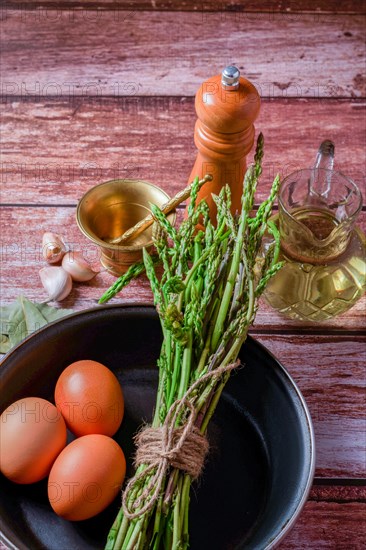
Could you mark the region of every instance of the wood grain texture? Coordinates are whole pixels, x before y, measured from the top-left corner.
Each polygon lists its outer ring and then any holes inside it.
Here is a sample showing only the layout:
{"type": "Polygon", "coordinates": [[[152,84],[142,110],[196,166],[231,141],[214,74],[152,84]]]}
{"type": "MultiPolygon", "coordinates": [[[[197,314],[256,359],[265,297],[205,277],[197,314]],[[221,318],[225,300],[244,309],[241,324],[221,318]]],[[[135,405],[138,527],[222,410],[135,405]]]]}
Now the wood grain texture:
{"type": "MultiPolygon", "coordinates": [[[[10,204],[74,204],[89,188],[97,183],[116,178],[141,178],[155,183],[172,195],[186,185],[196,154],[193,138],[196,117],[193,98],[143,97],[125,98],[72,98],[69,102],[67,98],[33,101],[10,101],[1,105],[2,119],[1,202],[10,204]]],[[[358,100],[339,100],[333,101],[298,99],[262,100],[261,111],[255,127],[265,135],[265,152],[262,177],[257,193],[257,200],[265,199],[276,172],[284,176],[295,170],[313,165],[317,148],[323,138],[333,139],[336,147],[336,167],[356,181],[366,197],[366,161],[365,154],[366,136],[362,121],[365,117],[366,104],[358,100]]]]}
{"type": "Polygon", "coordinates": [[[55,10],[4,10],[2,29],[2,95],[26,97],[73,95],[84,96],[117,95],[160,95],[193,96],[203,81],[222,70],[229,63],[236,63],[244,75],[254,83],[262,97],[360,97],[365,95],[364,61],[364,17],[356,15],[307,14],[265,13],[244,14],[225,12],[182,12],[55,10]]]}
{"type": "Polygon", "coordinates": [[[258,334],[254,337],[261,342],[279,359],[295,380],[303,394],[308,405],[314,426],[316,449],[316,475],[322,477],[366,477],[366,431],[365,408],[365,389],[366,337],[355,336],[293,335],[258,334]]]}
{"type": "Polygon", "coordinates": [[[316,502],[308,501],[304,509],[293,528],[281,544],[279,545],[278,550],[321,550],[325,549],[338,550],[361,550],[365,548],[366,524],[365,520],[366,504],[362,503],[343,503],[343,504],[323,502],[316,502]]]}
{"type": "Polygon", "coordinates": [[[88,10],[92,9],[105,10],[139,11],[143,10],[166,11],[218,11],[240,13],[263,12],[275,13],[277,12],[286,13],[290,16],[295,13],[335,13],[340,14],[365,13],[364,3],[357,0],[273,0],[228,0],[224,1],[206,0],[199,2],[192,0],[4,0],[2,9],[79,9],[88,10]]]}
{"type": "Polygon", "coordinates": [[[333,480],[333,485],[322,485],[322,480],[316,478],[313,486],[310,491],[309,500],[319,502],[321,501],[337,503],[358,502],[366,504],[366,480],[360,481],[360,484],[352,484],[352,480],[343,480],[345,484],[341,485],[337,485],[337,481],[333,480]]]}

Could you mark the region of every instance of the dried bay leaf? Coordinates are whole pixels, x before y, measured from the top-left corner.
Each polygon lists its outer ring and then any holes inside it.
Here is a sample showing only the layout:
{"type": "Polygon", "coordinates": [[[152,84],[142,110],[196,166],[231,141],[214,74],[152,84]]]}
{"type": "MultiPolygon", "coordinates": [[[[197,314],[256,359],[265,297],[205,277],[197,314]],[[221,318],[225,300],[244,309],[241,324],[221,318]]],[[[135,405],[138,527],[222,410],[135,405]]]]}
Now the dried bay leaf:
{"type": "Polygon", "coordinates": [[[0,334],[0,354],[4,354],[8,352],[11,348],[10,342],[8,336],[4,334],[0,334]]]}
{"type": "Polygon", "coordinates": [[[52,321],[59,319],[73,312],[72,310],[55,308],[43,303],[36,303],[29,300],[23,296],[19,296],[16,301],[9,305],[2,306],[0,310],[1,322],[1,330],[0,353],[5,353],[20,342],[29,335],[52,321]]]}
{"type": "Polygon", "coordinates": [[[57,320],[66,315],[73,313],[74,311],[70,309],[61,309],[52,307],[45,303],[33,303],[34,305],[42,315],[48,322],[51,322],[57,320]]]}

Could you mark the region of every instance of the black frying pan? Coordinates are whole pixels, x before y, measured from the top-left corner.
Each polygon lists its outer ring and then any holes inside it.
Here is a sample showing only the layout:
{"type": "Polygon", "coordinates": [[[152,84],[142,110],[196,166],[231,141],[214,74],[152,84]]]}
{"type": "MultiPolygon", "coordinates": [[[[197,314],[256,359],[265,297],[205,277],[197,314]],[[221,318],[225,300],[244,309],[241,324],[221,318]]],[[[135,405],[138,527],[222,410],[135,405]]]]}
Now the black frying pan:
{"type": "MultiPolygon", "coordinates": [[[[261,345],[249,337],[240,354],[244,367],[231,376],[209,428],[210,454],[202,477],[195,485],[192,493],[190,514],[191,550],[268,549],[273,547],[291,527],[307,498],[314,472],[314,438],[309,413],[302,397],[294,382],[277,360],[261,345]]],[[[141,423],[151,419],[156,394],[157,378],[156,360],[159,354],[162,336],[157,315],[152,307],[134,306],[107,306],[71,315],[46,327],[30,337],[6,356],[0,369],[1,381],[1,411],[13,401],[26,396],[37,396],[52,400],[56,380],[63,369],[73,361],[87,358],[100,361],[114,371],[122,385],[125,397],[125,418],[115,438],[121,444],[129,463],[128,475],[132,473],[131,460],[133,453],[132,436],[141,423]]],[[[3,541],[13,548],[24,550],[42,549],[53,550],[81,550],[102,549],[120,503],[119,498],[97,517],[81,522],[69,522],[56,516],[47,501],[47,481],[28,486],[18,486],[1,477],[1,506],[0,513],[3,541]]]]}

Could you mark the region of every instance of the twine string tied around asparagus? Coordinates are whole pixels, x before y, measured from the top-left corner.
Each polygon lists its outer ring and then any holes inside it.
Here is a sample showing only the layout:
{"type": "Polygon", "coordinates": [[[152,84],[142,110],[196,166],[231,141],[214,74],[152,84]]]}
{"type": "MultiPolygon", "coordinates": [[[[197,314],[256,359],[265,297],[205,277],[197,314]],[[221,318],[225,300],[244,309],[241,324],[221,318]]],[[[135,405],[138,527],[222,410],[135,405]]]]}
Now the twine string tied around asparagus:
{"type": "Polygon", "coordinates": [[[201,385],[208,380],[215,381],[239,366],[240,360],[235,362],[215,369],[206,373],[193,383],[182,398],[175,401],[170,408],[167,414],[163,425],[157,428],[145,427],[136,435],[135,440],[137,447],[135,461],[135,467],[142,467],[128,483],[123,494],[122,500],[124,515],[129,519],[134,519],[141,516],[152,508],[161,494],[163,483],[170,467],[177,468],[184,471],[194,479],[198,478],[202,470],[209,446],[207,439],[195,425],[196,415],[196,410],[190,398],[193,392],[201,385]],[[186,422],[183,426],[177,427],[177,421],[187,412],[186,422]]]}

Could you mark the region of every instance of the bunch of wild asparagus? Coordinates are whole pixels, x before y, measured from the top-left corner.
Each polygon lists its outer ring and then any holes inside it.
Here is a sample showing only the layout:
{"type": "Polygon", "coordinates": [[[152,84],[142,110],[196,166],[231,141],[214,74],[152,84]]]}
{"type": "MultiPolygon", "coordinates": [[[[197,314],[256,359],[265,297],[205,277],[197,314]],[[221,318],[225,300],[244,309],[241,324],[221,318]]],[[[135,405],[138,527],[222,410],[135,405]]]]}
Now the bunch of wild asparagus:
{"type": "MultiPolygon", "coordinates": [[[[233,216],[230,210],[231,203],[229,186],[223,187],[220,195],[214,197],[217,208],[216,226],[211,223],[207,204],[203,200],[197,206],[198,178],[193,186],[187,218],[177,231],[157,207],[153,207],[153,213],[162,230],[155,246],[164,271],[158,278],[152,257],[144,250],[144,267],[150,282],[161,323],[164,338],[158,363],[159,379],[156,406],[152,423],[153,428],[165,427],[168,418],[180,435],[189,421],[197,433],[205,435],[210,420],[246,337],[248,329],[255,317],[258,300],[268,281],[283,265],[278,261],[279,237],[277,228],[269,219],[279,185],[279,176],[275,178],[270,195],[253,214],[254,196],[263,158],[263,136],[259,135],[257,143],[254,165],[248,169],[244,179],[241,213],[233,216]],[[272,235],[272,244],[264,250],[261,242],[266,232],[272,235]],[[205,229],[197,231],[198,222],[205,229]]],[[[189,545],[189,505],[192,476],[183,469],[169,465],[162,472],[158,463],[138,464],[135,478],[129,484],[124,503],[109,533],[106,550],[187,549],[189,545]]],[[[109,290],[100,301],[106,301],[144,268],[136,265],[109,290]]]]}

